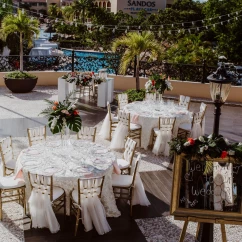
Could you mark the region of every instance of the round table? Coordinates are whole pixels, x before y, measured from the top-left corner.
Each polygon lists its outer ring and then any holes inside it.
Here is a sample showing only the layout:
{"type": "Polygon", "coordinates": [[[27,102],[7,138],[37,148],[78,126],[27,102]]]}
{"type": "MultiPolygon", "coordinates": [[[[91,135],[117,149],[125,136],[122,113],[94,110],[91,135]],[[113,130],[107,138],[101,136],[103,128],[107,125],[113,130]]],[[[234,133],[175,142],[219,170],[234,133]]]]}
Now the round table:
{"type": "Polygon", "coordinates": [[[113,164],[116,160],[116,156],[105,147],[101,145],[87,141],[77,140],[71,140],[72,145],[68,147],[63,147],[61,141],[58,141],[52,141],[39,144],[30,147],[22,151],[17,159],[16,172],[22,169],[24,178],[26,182],[26,198],[29,198],[31,191],[28,175],[28,172],[41,174],[44,175],[53,175],[53,185],[64,189],[66,193],[67,215],[70,213],[70,202],[69,197],[70,193],[74,188],[77,189],[78,178],[88,178],[100,176],[105,176],[102,193],[101,200],[105,209],[107,217],[116,217],[120,216],[120,212],[117,208],[112,186],[112,180],[113,164]]]}
{"type": "Polygon", "coordinates": [[[189,122],[190,118],[190,112],[183,107],[178,106],[178,105],[171,101],[163,102],[165,101],[137,101],[132,103],[128,104],[124,107],[124,111],[130,114],[131,118],[131,122],[138,124],[142,126],[141,147],[147,149],[151,142],[152,134],[152,128],[158,127],[159,121],[159,117],[167,118],[175,116],[176,120],[173,131],[173,135],[177,137],[178,128],[181,123],[185,122],[189,122]]]}

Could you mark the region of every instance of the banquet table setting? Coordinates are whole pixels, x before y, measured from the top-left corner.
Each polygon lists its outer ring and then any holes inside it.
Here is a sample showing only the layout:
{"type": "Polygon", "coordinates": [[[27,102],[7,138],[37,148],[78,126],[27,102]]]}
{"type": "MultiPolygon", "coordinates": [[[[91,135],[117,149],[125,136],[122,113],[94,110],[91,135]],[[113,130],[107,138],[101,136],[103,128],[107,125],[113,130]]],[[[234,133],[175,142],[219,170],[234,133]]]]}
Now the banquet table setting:
{"type": "Polygon", "coordinates": [[[121,215],[117,208],[114,196],[112,190],[112,174],[113,170],[117,170],[118,166],[113,166],[116,160],[116,156],[105,147],[101,145],[87,141],[79,140],[72,140],[70,147],[63,148],[61,140],[57,141],[51,141],[35,145],[23,150],[18,157],[16,165],[16,176],[20,177],[22,172],[25,182],[26,180],[26,194],[27,200],[31,193],[31,191],[28,176],[28,172],[41,174],[42,175],[53,175],[53,181],[54,185],[63,188],[67,194],[66,205],[67,216],[70,214],[69,193],[75,188],[77,188],[77,182],[78,178],[89,178],[101,176],[105,176],[102,194],[101,198],[107,215],[109,217],[117,217],[121,215]]]}
{"type": "MultiPolygon", "coordinates": [[[[148,147],[151,143],[152,139],[152,132],[153,128],[158,127],[159,117],[167,118],[176,118],[173,130],[173,136],[177,136],[178,128],[181,123],[190,121],[191,113],[185,108],[174,103],[174,101],[166,101],[166,102],[162,100],[158,101],[152,101],[138,101],[130,103],[124,106],[123,111],[130,114],[130,123],[138,124],[142,126],[141,141],[141,148],[148,149],[148,147]]],[[[112,142],[111,145],[112,147],[112,142]]]]}

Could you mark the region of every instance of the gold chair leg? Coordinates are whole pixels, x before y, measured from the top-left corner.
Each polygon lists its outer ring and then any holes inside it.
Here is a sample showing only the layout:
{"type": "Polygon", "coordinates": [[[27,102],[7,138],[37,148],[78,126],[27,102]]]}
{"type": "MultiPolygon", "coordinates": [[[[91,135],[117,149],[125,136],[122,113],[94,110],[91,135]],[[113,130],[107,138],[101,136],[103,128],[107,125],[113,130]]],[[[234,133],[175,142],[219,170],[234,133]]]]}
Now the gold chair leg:
{"type": "Polygon", "coordinates": [[[188,224],[188,221],[185,221],[183,227],[182,232],[180,236],[179,242],[183,242],[185,238],[187,228],[188,224]]]}
{"type": "Polygon", "coordinates": [[[66,195],[64,195],[64,222],[66,219],[66,195]]]}
{"type": "Polygon", "coordinates": [[[221,224],[222,240],[223,242],[227,242],[226,234],[225,225],[226,224],[221,224]]]}
{"type": "Polygon", "coordinates": [[[76,220],[75,231],[75,236],[76,236],[78,228],[80,215],[80,209],[78,208],[76,220]]]}
{"type": "Polygon", "coordinates": [[[23,205],[24,211],[24,215],[26,215],[26,207],[25,194],[25,189],[24,187],[22,193],[23,191],[23,205]]]}

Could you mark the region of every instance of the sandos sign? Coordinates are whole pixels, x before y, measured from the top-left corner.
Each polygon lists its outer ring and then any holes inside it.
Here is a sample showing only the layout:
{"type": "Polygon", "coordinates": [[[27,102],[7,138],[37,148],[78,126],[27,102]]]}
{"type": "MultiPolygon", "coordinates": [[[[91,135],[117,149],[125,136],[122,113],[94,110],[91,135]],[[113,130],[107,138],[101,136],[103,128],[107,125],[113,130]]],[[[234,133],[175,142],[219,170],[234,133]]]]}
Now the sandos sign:
{"type": "Polygon", "coordinates": [[[116,0],[117,8],[116,10],[118,11],[120,10],[124,12],[132,15],[136,15],[139,11],[144,10],[146,10],[149,14],[156,13],[161,9],[165,9],[166,5],[166,0],[116,0]]]}

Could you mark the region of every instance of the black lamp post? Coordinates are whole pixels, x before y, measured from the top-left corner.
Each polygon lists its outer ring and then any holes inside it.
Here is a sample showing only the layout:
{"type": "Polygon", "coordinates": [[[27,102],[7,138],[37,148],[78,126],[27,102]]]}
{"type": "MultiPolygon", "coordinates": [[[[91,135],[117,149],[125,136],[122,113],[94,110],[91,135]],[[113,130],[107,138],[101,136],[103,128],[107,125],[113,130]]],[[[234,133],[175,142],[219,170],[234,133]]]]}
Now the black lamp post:
{"type": "Polygon", "coordinates": [[[229,71],[226,70],[223,62],[222,62],[217,70],[212,74],[207,77],[210,83],[210,94],[215,106],[214,119],[213,135],[218,137],[219,133],[219,126],[221,111],[221,107],[225,102],[229,94],[230,89],[231,87],[231,83],[236,80],[237,76],[236,77],[236,73],[229,71]]]}
{"type": "MultiPolygon", "coordinates": [[[[219,126],[221,111],[221,107],[225,102],[229,94],[230,89],[231,87],[231,83],[236,80],[237,77],[236,72],[232,71],[228,71],[225,69],[224,62],[227,58],[223,56],[219,58],[219,63],[220,65],[216,71],[207,77],[210,83],[210,91],[211,97],[215,105],[214,118],[213,136],[215,136],[215,137],[219,135],[219,126]]],[[[201,237],[200,241],[213,242],[213,224],[207,223],[202,223],[201,237]]]]}

